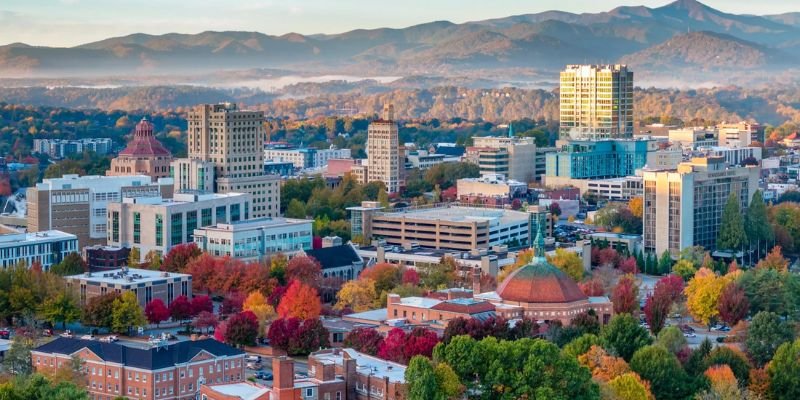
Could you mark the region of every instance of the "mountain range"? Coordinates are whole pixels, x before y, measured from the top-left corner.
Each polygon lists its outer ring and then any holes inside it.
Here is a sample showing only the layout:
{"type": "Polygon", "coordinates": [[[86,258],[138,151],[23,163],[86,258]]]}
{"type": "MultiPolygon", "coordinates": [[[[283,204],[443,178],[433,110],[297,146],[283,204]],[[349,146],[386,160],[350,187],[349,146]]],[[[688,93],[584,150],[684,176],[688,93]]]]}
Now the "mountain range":
{"type": "Polygon", "coordinates": [[[645,75],[666,74],[683,78],[730,71],[752,75],[751,70],[788,71],[800,60],[800,13],[761,16],[732,14],[717,10],[694,0],[679,0],[660,7],[624,6],[605,12],[580,14],[552,11],[456,24],[443,20],[397,29],[360,29],[332,35],[305,35],[291,33],[279,36],[237,31],[152,35],[141,33],[107,39],[70,48],[41,47],[18,43],[0,46],[0,78],[180,74],[203,73],[222,69],[281,68],[310,73],[329,73],[413,75],[469,75],[481,77],[503,74],[510,76],[522,74],[548,76],[570,63],[626,63],[645,75]]]}

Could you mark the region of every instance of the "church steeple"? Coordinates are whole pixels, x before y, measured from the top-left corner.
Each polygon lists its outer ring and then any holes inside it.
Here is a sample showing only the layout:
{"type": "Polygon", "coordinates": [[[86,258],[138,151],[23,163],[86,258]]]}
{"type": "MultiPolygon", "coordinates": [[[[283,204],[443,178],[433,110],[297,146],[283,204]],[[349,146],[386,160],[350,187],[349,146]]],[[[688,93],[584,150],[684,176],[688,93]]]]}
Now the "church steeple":
{"type": "Polygon", "coordinates": [[[546,215],[543,222],[542,214],[536,215],[537,223],[537,234],[532,244],[532,247],[534,251],[534,262],[546,261],[545,251],[545,247],[544,232],[543,230],[546,219],[546,215]]]}

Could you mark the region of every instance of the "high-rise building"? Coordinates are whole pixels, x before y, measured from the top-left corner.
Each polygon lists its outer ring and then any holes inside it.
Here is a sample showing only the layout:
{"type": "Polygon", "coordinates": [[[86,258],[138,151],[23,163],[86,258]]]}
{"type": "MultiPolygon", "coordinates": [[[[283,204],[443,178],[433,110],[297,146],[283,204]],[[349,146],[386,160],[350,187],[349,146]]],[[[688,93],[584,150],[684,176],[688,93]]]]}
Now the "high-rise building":
{"type": "Polygon", "coordinates": [[[696,158],[678,165],[677,169],[669,170],[644,170],[643,175],[644,189],[643,244],[646,251],[660,254],[667,250],[676,257],[682,249],[691,246],[702,246],[708,250],[715,249],[721,223],[722,212],[731,193],[736,193],[741,203],[740,207],[743,213],[748,206],[754,193],[758,188],[760,168],[756,166],[740,167],[729,165],[723,157],[715,156],[703,158],[696,158]]]}
{"type": "Polygon", "coordinates": [[[144,117],[135,127],[134,136],[125,149],[119,153],[118,157],[112,159],[110,167],[106,174],[108,176],[146,175],[155,179],[170,177],[170,164],[173,155],[155,138],[153,131],[155,127],[144,117]]]}
{"type": "Polygon", "coordinates": [[[125,197],[141,197],[161,196],[172,197],[173,183],[171,178],[161,178],[156,182],[151,177],[143,175],[121,176],[91,176],[65,175],[63,177],[46,179],[27,189],[27,232],[35,232],[51,230],[60,230],[77,236],[80,248],[85,246],[106,244],[107,229],[106,214],[108,205],[125,197]]]}
{"type": "Polygon", "coordinates": [[[60,159],[75,154],[91,151],[99,155],[104,155],[110,153],[112,149],[113,143],[110,138],[86,138],[82,139],[71,140],[59,139],[34,139],[33,148],[34,153],[48,154],[51,158],[60,159]]]}
{"type": "Polygon", "coordinates": [[[386,104],[383,109],[382,118],[373,121],[369,124],[368,131],[366,178],[366,182],[379,181],[384,182],[388,193],[398,193],[403,185],[404,154],[401,150],[399,140],[398,127],[394,119],[394,109],[392,105],[386,104]]]}
{"type": "Polygon", "coordinates": [[[509,179],[527,183],[540,180],[545,171],[544,162],[546,153],[555,151],[555,148],[541,148],[537,147],[533,138],[527,137],[514,137],[513,128],[509,126],[509,136],[473,137],[473,149],[477,149],[479,166],[481,175],[491,175],[502,174],[509,179]]]}
{"type": "Polygon", "coordinates": [[[251,212],[253,218],[270,217],[278,217],[280,210],[280,177],[264,174],[264,158],[263,148],[264,138],[263,125],[264,117],[261,111],[239,110],[235,103],[207,104],[198,106],[188,114],[188,158],[212,162],[215,166],[215,191],[219,193],[239,192],[252,194],[253,200],[251,212]]]}
{"type": "Polygon", "coordinates": [[[568,65],[560,75],[560,138],[590,139],[627,138],[632,137],[634,128],[633,123],[633,73],[624,65],[568,65]]]}
{"type": "Polygon", "coordinates": [[[180,158],[173,161],[170,165],[170,172],[174,181],[174,193],[187,192],[208,192],[210,193],[214,191],[215,177],[215,166],[213,162],[198,159],[180,158]]]}

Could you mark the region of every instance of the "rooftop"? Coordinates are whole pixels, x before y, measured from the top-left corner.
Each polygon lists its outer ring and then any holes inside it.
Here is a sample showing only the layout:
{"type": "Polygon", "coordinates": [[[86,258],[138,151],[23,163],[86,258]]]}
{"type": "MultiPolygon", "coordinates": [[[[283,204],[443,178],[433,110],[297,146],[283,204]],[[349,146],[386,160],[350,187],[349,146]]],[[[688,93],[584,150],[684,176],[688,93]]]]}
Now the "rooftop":
{"type": "Polygon", "coordinates": [[[364,375],[369,375],[380,378],[388,378],[390,382],[404,383],[406,366],[401,364],[388,361],[362,353],[350,348],[343,348],[345,349],[325,350],[311,354],[311,356],[323,363],[327,363],[343,365],[343,361],[345,357],[356,360],[357,372],[364,375]]]}
{"type": "Polygon", "coordinates": [[[426,208],[407,208],[397,211],[388,213],[383,213],[384,216],[434,220],[444,220],[452,222],[471,222],[473,221],[505,224],[519,222],[528,222],[528,213],[510,210],[489,208],[471,207],[445,205],[426,208]]]}
{"type": "Polygon", "coordinates": [[[0,234],[0,246],[7,246],[30,242],[39,242],[58,241],[72,239],[78,240],[75,235],[57,230],[47,230],[49,231],[31,232],[26,233],[20,232],[12,232],[0,234]]]}
{"type": "Polygon", "coordinates": [[[353,246],[349,244],[344,244],[344,245],[328,247],[318,249],[308,250],[305,251],[306,255],[314,258],[319,261],[323,270],[342,267],[363,262],[361,258],[356,252],[353,246]]]}
{"type": "Polygon", "coordinates": [[[378,325],[382,324],[383,322],[387,320],[387,308],[382,308],[378,309],[372,310],[356,313],[348,314],[343,317],[349,320],[354,320],[374,321],[378,325]]]}
{"type": "Polygon", "coordinates": [[[206,385],[211,389],[223,395],[230,396],[234,396],[239,398],[242,400],[250,400],[257,399],[272,391],[270,388],[247,382],[241,382],[239,383],[226,384],[210,385],[206,385]]]}
{"type": "Polygon", "coordinates": [[[78,275],[67,276],[66,279],[73,280],[78,280],[90,282],[112,284],[126,284],[152,282],[163,280],[170,277],[174,278],[191,277],[191,275],[178,273],[142,269],[128,268],[121,268],[102,272],[78,274],[78,275]]]}
{"type": "Polygon", "coordinates": [[[167,199],[159,196],[153,197],[127,197],[123,198],[123,203],[130,204],[139,204],[157,206],[172,206],[198,202],[203,201],[211,201],[220,199],[231,198],[242,196],[246,196],[248,194],[231,192],[225,193],[186,192],[181,193],[175,193],[172,199],[167,199]]]}
{"type": "Polygon", "coordinates": [[[161,142],[156,139],[153,133],[153,124],[144,118],[136,125],[133,140],[129,142],[126,148],[120,152],[120,156],[134,157],[153,156],[161,156],[171,158],[171,153],[165,148],[161,142]]]}
{"type": "Polygon", "coordinates": [[[213,231],[222,231],[245,230],[295,225],[308,224],[313,222],[312,220],[298,219],[294,219],[278,217],[276,218],[265,217],[256,219],[242,220],[230,223],[219,223],[215,225],[208,226],[198,229],[213,231]]]}

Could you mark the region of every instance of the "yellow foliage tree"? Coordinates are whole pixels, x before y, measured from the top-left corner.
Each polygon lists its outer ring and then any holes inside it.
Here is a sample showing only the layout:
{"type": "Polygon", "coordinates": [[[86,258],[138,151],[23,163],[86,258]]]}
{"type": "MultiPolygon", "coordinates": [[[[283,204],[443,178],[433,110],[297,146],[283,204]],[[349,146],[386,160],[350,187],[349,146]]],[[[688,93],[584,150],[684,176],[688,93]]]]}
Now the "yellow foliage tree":
{"type": "Polygon", "coordinates": [[[242,308],[244,310],[253,312],[259,320],[259,333],[263,332],[266,324],[276,316],[275,310],[268,302],[266,297],[259,291],[252,291],[247,297],[243,303],[242,308]]]}
{"type": "Polygon", "coordinates": [[[634,197],[629,200],[628,207],[633,215],[641,219],[643,215],[643,199],[640,197],[634,197]]]}
{"type": "Polygon", "coordinates": [[[687,309],[694,319],[703,323],[708,326],[712,318],[716,317],[718,314],[717,306],[718,300],[725,286],[729,281],[730,277],[720,277],[707,268],[700,268],[689,282],[684,291],[687,297],[687,309]]]}
{"type": "Polygon", "coordinates": [[[530,248],[517,252],[517,256],[514,265],[504,267],[498,274],[497,278],[497,282],[500,283],[509,275],[514,271],[520,268],[525,265],[529,264],[533,260],[534,253],[533,249],[530,248]]]}
{"type": "Polygon", "coordinates": [[[608,382],[608,387],[614,394],[614,399],[627,400],[654,400],[655,398],[651,392],[649,383],[641,378],[639,375],[634,372],[628,372],[613,379],[608,382]]]}
{"type": "Polygon", "coordinates": [[[364,279],[352,280],[343,284],[337,295],[338,300],[334,307],[335,309],[340,310],[345,308],[349,308],[356,312],[362,312],[372,309],[376,302],[378,297],[375,287],[375,281],[371,279],[366,278],[364,279]]]}
{"type": "Polygon", "coordinates": [[[552,264],[568,274],[571,278],[577,282],[581,280],[584,274],[583,261],[575,252],[568,251],[562,248],[558,248],[555,255],[547,260],[552,264]]]}

